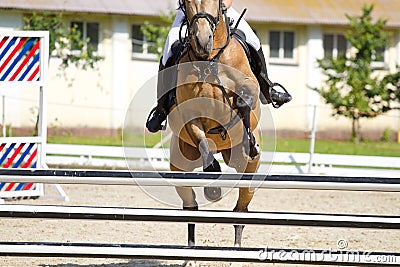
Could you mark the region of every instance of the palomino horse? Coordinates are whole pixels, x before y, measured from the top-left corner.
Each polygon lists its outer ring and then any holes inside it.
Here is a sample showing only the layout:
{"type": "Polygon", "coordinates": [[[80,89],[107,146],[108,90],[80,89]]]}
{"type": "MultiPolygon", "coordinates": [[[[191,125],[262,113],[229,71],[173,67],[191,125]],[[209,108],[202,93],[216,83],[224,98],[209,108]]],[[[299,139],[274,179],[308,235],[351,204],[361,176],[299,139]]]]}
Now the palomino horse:
{"type": "MultiPolygon", "coordinates": [[[[231,37],[229,25],[226,15],[226,9],[221,0],[184,0],[181,4],[187,19],[187,39],[185,49],[177,67],[178,71],[178,85],[176,89],[176,106],[169,115],[170,123],[173,134],[170,152],[170,170],[175,171],[182,171],[189,172],[198,167],[203,167],[203,171],[210,172],[221,172],[218,161],[214,157],[214,153],[221,153],[226,164],[239,172],[252,173],[256,172],[259,166],[260,153],[259,149],[260,133],[258,122],[260,115],[259,86],[256,78],[253,74],[244,50],[239,42],[231,37]]],[[[176,190],[183,202],[183,209],[197,210],[198,206],[195,193],[191,187],[177,187],[176,190]]],[[[238,201],[233,211],[244,212],[248,211],[248,206],[253,197],[254,189],[250,188],[240,188],[238,201]]],[[[235,224],[235,245],[240,247],[243,226],[235,224]]],[[[188,224],[188,245],[195,245],[194,230],[194,224],[188,224]]]]}

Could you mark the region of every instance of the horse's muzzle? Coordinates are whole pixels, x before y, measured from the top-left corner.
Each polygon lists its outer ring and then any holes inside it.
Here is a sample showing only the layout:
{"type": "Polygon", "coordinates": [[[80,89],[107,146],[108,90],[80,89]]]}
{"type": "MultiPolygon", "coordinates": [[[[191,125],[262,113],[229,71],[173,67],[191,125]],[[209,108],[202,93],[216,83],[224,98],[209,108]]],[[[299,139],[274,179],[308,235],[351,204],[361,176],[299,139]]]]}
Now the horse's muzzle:
{"type": "Polygon", "coordinates": [[[207,57],[212,53],[213,45],[213,33],[211,29],[204,29],[200,31],[197,31],[195,35],[193,36],[195,45],[196,51],[195,51],[198,56],[206,58],[207,57]]]}

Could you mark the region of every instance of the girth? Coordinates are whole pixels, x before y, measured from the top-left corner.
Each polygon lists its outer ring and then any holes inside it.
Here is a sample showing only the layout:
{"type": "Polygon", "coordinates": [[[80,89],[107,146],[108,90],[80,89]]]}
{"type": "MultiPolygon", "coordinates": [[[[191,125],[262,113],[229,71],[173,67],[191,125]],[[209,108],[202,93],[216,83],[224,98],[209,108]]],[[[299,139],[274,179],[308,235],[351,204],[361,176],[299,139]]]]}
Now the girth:
{"type": "Polygon", "coordinates": [[[241,119],[241,118],[237,113],[227,124],[223,125],[210,129],[207,133],[210,134],[220,134],[222,139],[222,140],[226,140],[226,136],[228,131],[236,125],[241,119]]]}

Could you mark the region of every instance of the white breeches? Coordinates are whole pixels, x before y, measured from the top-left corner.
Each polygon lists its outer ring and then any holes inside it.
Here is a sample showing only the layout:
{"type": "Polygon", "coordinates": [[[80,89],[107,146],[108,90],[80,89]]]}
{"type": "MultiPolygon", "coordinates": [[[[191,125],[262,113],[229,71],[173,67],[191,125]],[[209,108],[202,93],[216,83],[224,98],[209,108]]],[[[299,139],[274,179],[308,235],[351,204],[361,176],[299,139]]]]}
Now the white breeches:
{"type": "MultiPolygon", "coordinates": [[[[171,47],[173,43],[179,39],[179,32],[183,21],[185,17],[184,13],[179,9],[177,13],[176,17],[169,32],[165,45],[163,54],[162,63],[165,67],[166,62],[172,55],[171,47]]],[[[239,24],[237,28],[243,31],[246,37],[246,42],[250,45],[257,51],[260,49],[261,45],[259,39],[246,21],[242,19],[239,24]]],[[[226,15],[234,21],[234,26],[240,15],[240,14],[232,8],[229,8],[226,15]]],[[[182,37],[186,31],[186,25],[182,29],[182,37]]]]}

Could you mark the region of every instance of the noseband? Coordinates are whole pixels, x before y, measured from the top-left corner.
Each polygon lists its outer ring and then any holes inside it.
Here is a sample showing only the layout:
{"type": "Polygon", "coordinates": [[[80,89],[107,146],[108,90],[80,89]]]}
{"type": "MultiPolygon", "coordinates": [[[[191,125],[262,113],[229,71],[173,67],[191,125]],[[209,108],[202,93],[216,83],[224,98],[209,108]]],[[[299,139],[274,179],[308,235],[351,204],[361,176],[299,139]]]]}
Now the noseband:
{"type": "MultiPolygon", "coordinates": [[[[198,19],[203,18],[207,19],[207,20],[211,26],[212,29],[215,30],[220,20],[220,14],[221,8],[225,7],[225,6],[222,2],[222,0],[219,0],[219,5],[218,10],[217,17],[212,16],[210,13],[204,12],[200,12],[194,15],[188,24],[188,27],[191,27],[198,19]]],[[[187,19],[186,8],[186,1],[183,0],[182,2],[180,1],[179,0],[180,8],[184,13],[187,19]]]]}
{"type": "Polygon", "coordinates": [[[218,11],[218,15],[216,18],[210,14],[206,12],[200,12],[196,14],[195,14],[192,18],[188,24],[189,30],[193,24],[198,20],[202,18],[204,18],[208,21],[214,36],[214,33],[219,23],[220,19],[219,13],[218,11]]]}

